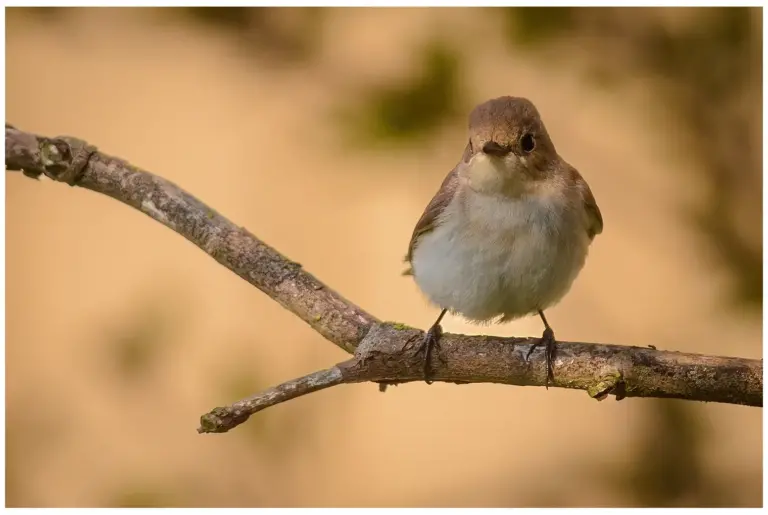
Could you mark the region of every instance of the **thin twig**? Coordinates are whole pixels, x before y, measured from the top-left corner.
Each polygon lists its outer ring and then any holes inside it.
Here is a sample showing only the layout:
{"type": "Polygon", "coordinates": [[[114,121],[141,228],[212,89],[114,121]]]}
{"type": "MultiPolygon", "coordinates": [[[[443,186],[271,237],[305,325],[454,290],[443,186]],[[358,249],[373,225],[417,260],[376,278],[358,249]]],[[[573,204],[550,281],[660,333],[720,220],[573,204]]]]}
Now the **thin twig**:
{"type": "Polygon", "coordinates": [[[343,379],[341,371],[337,366],[329,369],[318,371],[300,378],[289,381],[226,407],[215,408],[201,417],[201,427],[197,429],[199,433],[224,432],[246,421],[251,415],[268,407],[320,390],[343,383],[343,379]]]}
{"type": "MultiPolygon", "coordinates": [[[[108,195],[148,215],[188,239],[219,262],[290,310],[330,341],[356,356],[336,366],[286,383],[224,408],[217,408],[202,417],[200,432],[224,432],[245,421],[251,414],[278,403],[338,384],[372,381],[385,385],[421,380],[421,356],[415,354],[413,344],[424,336],[420,330],[380,321],[323,284],[319,280],[244,229],[236,225],[171,182],[101,152],[84,141],[69,137],[49,138],[28,133],[6,124],[6,169],[21,172],[32,178],[42,176],[108,195]]],[[[610,394],[619,399],[626,397],[659,397],[762,406],[762,360],[659,351],[654,348],[567,342],[559,342],[555,359],[555,387],[585,390],[598,401],[610,394]]],[[[458,383],[491,382],[527,386],[544,386],[545,376],[543,352],[537,351],[526,361],[525,354],[535,339],[444,334],[434,361],[434,380],[458,383]]]]}

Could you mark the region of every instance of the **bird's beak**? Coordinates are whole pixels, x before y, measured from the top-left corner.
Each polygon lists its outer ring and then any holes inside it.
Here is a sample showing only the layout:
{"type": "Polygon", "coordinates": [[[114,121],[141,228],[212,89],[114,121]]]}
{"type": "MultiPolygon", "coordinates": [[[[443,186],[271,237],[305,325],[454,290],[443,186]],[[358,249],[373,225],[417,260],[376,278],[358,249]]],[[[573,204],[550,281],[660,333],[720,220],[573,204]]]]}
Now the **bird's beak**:
{"type": "Polygon", "coordinates": [[[493,141],[489,141],[483,146],[482,151],[485,154],[496,157],[503,157],[507,155],[510,151],[506,148],[493,141]]]}

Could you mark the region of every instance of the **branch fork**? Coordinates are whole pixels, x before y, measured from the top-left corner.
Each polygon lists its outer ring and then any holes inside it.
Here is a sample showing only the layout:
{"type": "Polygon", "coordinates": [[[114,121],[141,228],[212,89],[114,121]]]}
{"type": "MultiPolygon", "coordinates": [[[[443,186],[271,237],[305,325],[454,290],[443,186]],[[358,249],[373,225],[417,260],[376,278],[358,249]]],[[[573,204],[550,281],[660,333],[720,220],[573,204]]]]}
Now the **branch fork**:
{"type": "MultiPolygon", "coordinates": [[[[382,322],[331,289],[294,262],[169,181],[103,153],[83,140],[66,136],[50,138],[22,131],[6,123],[6,171],[20,171],[31,178],[42,176],[107,195],[140,211],[191,241],[218,262],[295,314],[328,340],[353,355],[351,359],[269,389],[225,407],[217,407],[201,417],[200,433],[227,432],[263,409],[309,393],[341,384],[377,382],[383,390],[389,385],[423,380],[422,356],[416,348],[425,332],[399,324],[382,322]]],[[[584,390],[595,399],[635,397],[674,398],[762,407],[762,360],[661,351],[652,346],[641,347],[558,341],[554,364],[556,380],[549,386],[584,390]]],[[[539,338],[507,338],[444,333],[432,367],[434,380],[460,384],[490,382],[521,386],[544,386],[546,377],[544,349],[535,349],[528,361],[525,354],[539,338]]]]}
{"type": "MultiPolygon", "coordinates": [[[[762,392],[749,390],[736,393],[739,383],[745,387],[761,385],[762,362],[755,360],[709,357],[692,354],[656,350],[645,347],[559,342],[555,359],[555,379],[549,386],[585,390],[592,398],[603,400],[612,394],[618,401],[628,397],[661,397],[733,403],[762,406],[762,392]],[[704,379],[714,376],[725,367],[729,367],[733,381],[726,384],[704,379]]],[[[310,393],[340,384],[374,382],[384,385],[423,381],[422,355],[415,350],[415,344],[424,338],[424,331],[390,323],[380,323],[374,325],[358,347],[352,359],[339,363],[331,368],[290,381],[223,408],[217,408],[202,416],[199,432],[225,432],[245,421],[251,415],[267,407],[310,393]]],[[[526,355],[538,338],[506,338],[445,333],[440,339],[439,358],[433,361],[433,380],[461,384],[487,382],[521,386],[544,386],[546,381],[545,349],[536,348],[527,362],[526,355]]]]}

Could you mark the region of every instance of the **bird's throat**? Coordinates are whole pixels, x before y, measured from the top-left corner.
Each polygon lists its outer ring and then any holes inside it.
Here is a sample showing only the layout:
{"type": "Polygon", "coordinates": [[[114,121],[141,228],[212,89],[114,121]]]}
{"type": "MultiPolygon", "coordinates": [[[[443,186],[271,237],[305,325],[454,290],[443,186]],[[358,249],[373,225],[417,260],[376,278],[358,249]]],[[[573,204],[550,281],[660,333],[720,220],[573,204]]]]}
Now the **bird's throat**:
{"type": "Polygon", "coordinates": [[[492,195],[503,195],[515,198],[525,193],[527,183],[526,178],[520,171],[511,169],[505,161],[478,153],[467,165],[463,174],[468,186],[474,191],[478,193],[492,195]]]}

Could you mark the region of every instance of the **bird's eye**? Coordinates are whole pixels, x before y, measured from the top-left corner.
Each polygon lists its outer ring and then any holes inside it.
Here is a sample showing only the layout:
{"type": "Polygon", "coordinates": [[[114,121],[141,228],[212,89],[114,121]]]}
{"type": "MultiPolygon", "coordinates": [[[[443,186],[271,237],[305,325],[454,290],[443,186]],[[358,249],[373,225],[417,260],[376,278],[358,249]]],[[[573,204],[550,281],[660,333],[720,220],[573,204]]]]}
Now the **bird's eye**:
{"type": "Polygon", "coordinates": [[[520,140],[521,148],[525,153],[529,153],[533,151],[535,147],[535,140],[532,134],[526,132],[520,140]]]}

